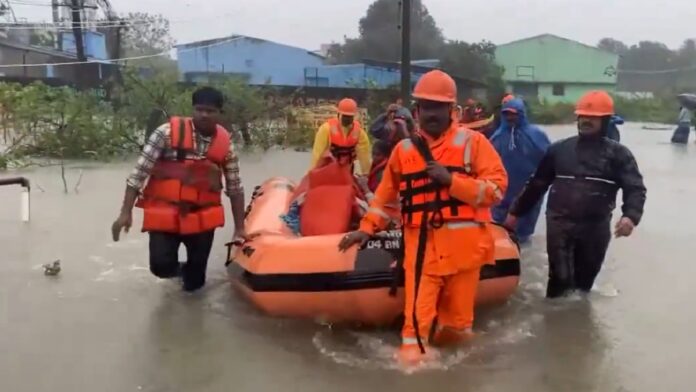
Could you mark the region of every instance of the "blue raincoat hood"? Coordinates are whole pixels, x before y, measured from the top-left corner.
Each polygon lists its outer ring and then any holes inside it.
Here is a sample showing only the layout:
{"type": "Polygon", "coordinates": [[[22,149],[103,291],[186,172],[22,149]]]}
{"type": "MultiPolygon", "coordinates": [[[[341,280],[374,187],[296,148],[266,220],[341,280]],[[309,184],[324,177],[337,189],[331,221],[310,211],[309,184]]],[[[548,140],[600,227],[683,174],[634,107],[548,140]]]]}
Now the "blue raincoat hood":
{"type": "Polygon", "coordinates": [[[527,117],[526,107],[523,101],[519,98],[515,98],[507,102],[502,106],[501,111],[501,123],[499,129],[505,129],[510,130],[512,126],[505,118],[503,112],[507,109],[513,109],[517,112],[519,120],[518,128],[524,128],[529,125],[529,121],[527,117]]]}
{"type": "MultiPolygon", "coordinates": [[[[499,128],[495,131],[490,140],[502,160],[508,175],[508,188],[505,196],[501,203],[493,208],[493,214],[496,221],[504,220],[512,201],[517,197],[530,177],[532,176],[550,144],[548,137],[540,128],[529,123],[524,102],[517,98],[504,103],[502,110],[509,109],[516,109],[520,123],[514,125],[507,121],[501,112],[501,122],[499,128]]],[[[517,231],[518,235],[526,237],[533,233],[541,205],[541,200],[525,220],[520,220],[517,231]]]]}
{"type": "Polygon", "coordinates": [[[550,142],[546,134],[538,127],[529,123],[526,109],[523,100],[516,98],[504,104],[501,110],[501,122],[499,127],[491,137],[491,142],[505,162],[507,157],[517,156],[517,160],[521,159],[526,162],[517,162],[516,166],[521,163],[528,169],[524,171],[533,173],[546,150],[550,144],[550,142]],[[517,125],[508,122],[503,114],[506,109],[513,109],[517,111],[519,121],[517,125]]]}

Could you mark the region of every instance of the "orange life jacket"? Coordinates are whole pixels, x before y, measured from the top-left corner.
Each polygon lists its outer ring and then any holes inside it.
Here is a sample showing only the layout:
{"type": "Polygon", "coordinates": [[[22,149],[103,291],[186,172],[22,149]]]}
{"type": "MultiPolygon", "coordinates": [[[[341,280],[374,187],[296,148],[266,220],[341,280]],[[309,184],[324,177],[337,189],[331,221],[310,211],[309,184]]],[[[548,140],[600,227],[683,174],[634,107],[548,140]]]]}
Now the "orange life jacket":
{"type": "MultiPolygon", "coordinates": [[[[400,186],[401,208],[404,224],[420,227],[422,215],[427,210],[431,218],[429,222],[435,227],[446,221],[472,221],[486,223],[491,221],[490,208],[476,208],[450,196],[447,188],[432,182],[429,177],[426,170],[426,161],[418,146],[414,145],[417,140],[405,139],[396,147],[401,149],[399,156],[402,169],[400,186]]],[[[470,140],[473,131],[462,128],[445,136],[447,139],[441,145],[434,148],[431,153],[434,159],[451,173],[456,173],[467,176],[476,177],[471,161],[472,147],[470,140]]],[[[421,146],[429,150],[428,143],[421,139],[421,146]]]]}
{"type": "Polygon", "coordinates": [[[350,162],[353,162],[357,158],[356,147],[359,141],[361,129],[360,123],[354,120],[352,128],[347,134],[344,133],[342,124],[339,118],[332,118],[327,121],[330,128],[330,152],[336,159],[341,160],[345,157],[350,158],[350,162]]]}
{"type": "Polygon", "coordinates": [[[204,160],[187,159],[187,154],[196,151],[192,118],[172,117],[170,121],[171,148],[177,152],[176,159],[162,157],[155,163],[146,186],[136,205],[144,209],[142,231],[149,231],[185,234],[196,234],[224,226],[224,211],[221,201],[222,179],[222,166],[229,151],[231,142],[228,131],[218,125],[204,160]]]}

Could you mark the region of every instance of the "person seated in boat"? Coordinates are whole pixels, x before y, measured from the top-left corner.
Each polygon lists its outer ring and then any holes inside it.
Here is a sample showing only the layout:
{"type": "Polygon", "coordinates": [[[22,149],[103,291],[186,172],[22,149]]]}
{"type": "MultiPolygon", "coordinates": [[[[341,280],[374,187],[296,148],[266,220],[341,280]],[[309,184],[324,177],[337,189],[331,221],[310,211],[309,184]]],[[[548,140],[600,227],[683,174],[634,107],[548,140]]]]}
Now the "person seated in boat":
{"type": "Polygon", "coordinates": [[[415,125],[412,115],[408,109],[397,104],[391,104],[385,113],[379,115],[370,128],[370,133],[375,139],[382,140],[389,142],[393,147],[402,139],[408,136],[410,132],[414,129],[415,125]]]}
{"type": "Polygon", "coordinates": [[[362,176],[362,182],[352,174],[352,166],[328,154],[318,162],[316,166],[304,177],[294,192],[288,213],[280,217],[296,234],[304,236],[311,236],[344,233],[357,226],[359,220],[366,212],[368,208],[366,182],[362,176]]]}
{"type": "Polygon", "coordinates": [[[382,140],[378,140],[373,144],[372,151],[372,166],[369,174],[367,178],[367,188],[370,192],[374,193],[381,180],[383,172],[389,158],[392,148],[392,146],[386,141],[382,140]]]}
{"type": "Polygon", "coordinates": [[[460,122],[464,123],[468,123],[473,122],[475,118],[474,111],[475,111],[476,101],[470,98],[465,101],[465,103],[461,113],[460,122]]]}
{"type": "Polygon", "coordinates": [[[336,117],[330,119],[320,126],[315,137],[312,153],[311,169],[316,168],[318,164],[325,156],[330,155],[342,163],[349,164],[352,169],[355,159],[359,161],[361,172],[364,176],[369,173],[371,162],[370,140],[366,132],[355,118],[358,112],[358,105],[353,99],[345,98],[339,102],[336,117]]]}

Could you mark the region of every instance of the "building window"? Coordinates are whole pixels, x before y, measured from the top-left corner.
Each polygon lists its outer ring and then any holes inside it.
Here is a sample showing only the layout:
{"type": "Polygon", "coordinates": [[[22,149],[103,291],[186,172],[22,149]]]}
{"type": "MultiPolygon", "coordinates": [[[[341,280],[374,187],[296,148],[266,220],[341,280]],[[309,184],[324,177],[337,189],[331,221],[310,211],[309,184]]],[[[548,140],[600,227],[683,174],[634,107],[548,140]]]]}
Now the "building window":
{"type": "Polygon", "coordinates": [[[553,96],[565,96],[565,85],[563,84],[553,84],[552,87],[552,92],[553,96]]]}
{"type": "Polygon", "coordinates": [[[305,80],[305,86],[325,87],[329,87],[329,78],[325,77],[306,77],[305,80]]]}
{"type": "Polygon", "coordinates": [[[516,74],[519,79],[521,79],[530,80],[530,81],[535,79],[535,70],[534,66],[517,66],[516,70],[516,74]]]}
{"type": "Polygon", "coordinates": [[[244,61],[246,62],[245,63],[246,67],[252,67],[254,63],[252,59],[248,59],[244,61]]]}

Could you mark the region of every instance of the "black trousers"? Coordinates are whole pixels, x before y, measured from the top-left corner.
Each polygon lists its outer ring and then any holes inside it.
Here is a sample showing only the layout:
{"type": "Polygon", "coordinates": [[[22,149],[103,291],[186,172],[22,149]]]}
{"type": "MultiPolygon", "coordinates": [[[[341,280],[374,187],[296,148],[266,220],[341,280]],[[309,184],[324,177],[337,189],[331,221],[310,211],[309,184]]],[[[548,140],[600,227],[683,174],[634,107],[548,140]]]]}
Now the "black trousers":
{"type": "Polygon", "coordinates": [[[563,296],[574,290],[588,292],[592,289],[594,282],[602,267],[611,238],[610,217],[605,220],[590,222],[579,222],[557,217],[547,217],[547,250],[549,265],[549,277],[546,294],[547,298],[554,298],[563,296]]]}
{"type": "Polygon", "coordinates": [[[205,283],[207,264],[214,237],[214,230],[191,235],[183,235],[159,232],[150,232],[149,248],[150,252],[150,270],[155,276],[166,279],[181,276],[183,281],[184,290],[193,291],[202,287],[205,283]],[[182,242],[185,246],[187,251],[187,262],[181,267],[178,258],[178,250],[182,242]]]}

